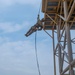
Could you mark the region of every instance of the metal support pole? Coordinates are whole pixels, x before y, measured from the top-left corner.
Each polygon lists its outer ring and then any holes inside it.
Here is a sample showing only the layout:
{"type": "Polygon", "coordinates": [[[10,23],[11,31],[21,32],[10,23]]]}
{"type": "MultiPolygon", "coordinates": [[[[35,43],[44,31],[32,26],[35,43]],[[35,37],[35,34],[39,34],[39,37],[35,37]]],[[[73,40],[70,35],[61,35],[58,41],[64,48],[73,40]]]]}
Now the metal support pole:
{"type": "Polygon", "coordinates": [[[52,34],[53,38],[52,41],[53,39],[53,52],[54,64],[54,75],[56,75],[56,65],[55,54],[55,47],[54,36],[54,30],[52,30],[52,34]]]}
{"type": "MultiPolygon", "coordinates": [[[[62,70],[61,63],[61,48],[59,44],[58,49],[58,50],[59,59],[58,57],[59,62],[59,72],[61,75],[62,70]]],[[[57,25],[57,36],[58,44],[60,41],[60,25],[57,25]]]]}
{"type": "MultiPolygon", "coordinates": [[[[63,71],[61,74],[62,75],[69,70],[69,66],[70,66],[69,64],[63,71]]],[[[75,65],[75,58],[71,63],[71,66],[74,67],[75,65]]],[[[71,75],[72,75],[72,74],[71,73],[71,75]]]]}
{"type": "MultiPolygon", "coordinates": [[[[67,45],[68,52],[69,60],[69,66],[73,60],[72,49],[71,41],[70,32],[70,27],[68,23],[66,21],[65,24],[65,29],[66,33],[67,45]]],[[[64,0],[63,4],[64,6],[64,15],[67,20],[68,14],[67,2],[68,1],[64,0]]],[[[72,67],[70,65],[69,70],[70,75],[74,75],[74,72],[72,67]]]]}

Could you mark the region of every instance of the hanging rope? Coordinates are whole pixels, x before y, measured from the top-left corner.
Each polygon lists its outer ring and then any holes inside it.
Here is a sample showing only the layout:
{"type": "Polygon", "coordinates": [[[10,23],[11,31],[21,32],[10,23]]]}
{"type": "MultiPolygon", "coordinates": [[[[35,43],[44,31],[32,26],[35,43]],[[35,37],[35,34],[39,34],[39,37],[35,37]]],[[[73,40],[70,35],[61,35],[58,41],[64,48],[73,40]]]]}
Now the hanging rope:
{"type": "MultiPolygon", "coordinates": [[[[35,33],[35,50],[36,60],[38,71],[39,75],[41,75],[39,64],[37,51],[37,30],[35,33]]],[[[37,21],[39,21],[40,15],[41,5],[42,1],[41,1],[38,13],[38,16],[37,21]]]]}
{"type": "Polygon", "coordinates": [[[37,20],[40,20],[40,14],[41,12],[42,0],[41,0],[40,5],[38,11],[38,15],[37,20]]]}
{"type": "Polygon", "coordinates": [[[38,15],[40,15],[42,3],[42,2],[41,0],[38,12],[38,15]]]}
{"type": "Polygon", "coordinates": [[[37,30],[35,33],[35,52],[37,65],[39,75],[41,75],[40,68],[39,69],[39,64],[37,52],[37,30]]]}

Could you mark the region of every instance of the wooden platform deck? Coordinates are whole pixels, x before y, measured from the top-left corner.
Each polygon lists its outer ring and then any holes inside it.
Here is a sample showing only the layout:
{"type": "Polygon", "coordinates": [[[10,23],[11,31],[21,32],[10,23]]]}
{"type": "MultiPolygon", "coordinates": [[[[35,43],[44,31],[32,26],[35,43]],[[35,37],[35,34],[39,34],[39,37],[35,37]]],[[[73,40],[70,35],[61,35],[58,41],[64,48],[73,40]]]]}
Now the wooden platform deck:
{"type": "Polygon", "coordinates": [[[64,17],[64,5],[63,4],[64,0],[42,0],[42,11],[44,14],[44,20],[43,18],[44,22],[44,28],[45,30],[49,30],[56,29],[56,25],[60,24],[61,30],[63,27],[65,22],[69,22],[67,23],[69,24],[71,29],[75,29],[75,0],[66,0],[67,2],[68,12],[68,16],[66,20],[64,17]]]}

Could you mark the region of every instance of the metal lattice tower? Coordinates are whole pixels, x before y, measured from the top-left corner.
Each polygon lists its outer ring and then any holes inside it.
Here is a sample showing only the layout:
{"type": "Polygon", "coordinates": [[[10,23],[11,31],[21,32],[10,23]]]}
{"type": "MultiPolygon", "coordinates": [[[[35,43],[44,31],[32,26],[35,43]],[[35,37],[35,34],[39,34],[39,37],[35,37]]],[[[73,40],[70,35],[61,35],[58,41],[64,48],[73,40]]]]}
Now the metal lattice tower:
{"type": "Polygon", "coordinates": [[[53,39],[52,37],[53,43],[53,49],[54,65],[54,75],[56,75],[56,57],[57,55],[59,62],[58,60],[59,64],[58,62],[59,66],[59,74],[61,75],[65,75],[65,73],[68,73],[68,75],[75,75],[74,73],[75,59],[73,57],[72,43],[74,42],[73,39],[75,39],[71,37],[71,30],[75,30],[75,0],[42,0],[42,11],[44,14],[43,25],[44,23],[43,28],[45,30],[50,30],[52,31],[52,35],[53,39]],[[55,33],[56,31],[57,37],[57,44],[55,44],[55,40],[56,38],[54,37],[55,33]],[[63,66],[65,65],[64,62],[66,62],[68,66],[64,68],[63,66]],[[65,58],[66,56],[66,60],[65,58]]]}

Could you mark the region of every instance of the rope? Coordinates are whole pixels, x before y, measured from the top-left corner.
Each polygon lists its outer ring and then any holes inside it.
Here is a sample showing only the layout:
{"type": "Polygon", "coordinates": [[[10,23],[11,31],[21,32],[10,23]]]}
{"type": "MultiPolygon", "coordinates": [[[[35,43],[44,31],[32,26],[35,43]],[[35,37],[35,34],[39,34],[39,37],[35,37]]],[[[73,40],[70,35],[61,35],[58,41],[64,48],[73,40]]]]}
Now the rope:
{"type": "Polygon", "coordinates": [[[37,30],[35,33],[35,52],[37,65],[39,75],[41,75],[40,68],[39,69],[39,64],[37,52],[37,30]]]}
{"type": "Polygon", "coordinates": [[[38,12],[38,16],[40,17],[41,8],[42,4],[42,0],[41,0],[38,12]]]}
{"type": "MultiPolygon", "coordinates": [[[[37,30],[35,33],[35,50],[36,60],[38,71],[39,75],[41,75],[39,64],[37,51],[37,30]]],[[[41,8],[41,5],[42,1],[41,1],[38,13],[38,17],[37,20],[39,20],[41,8]]]]}

